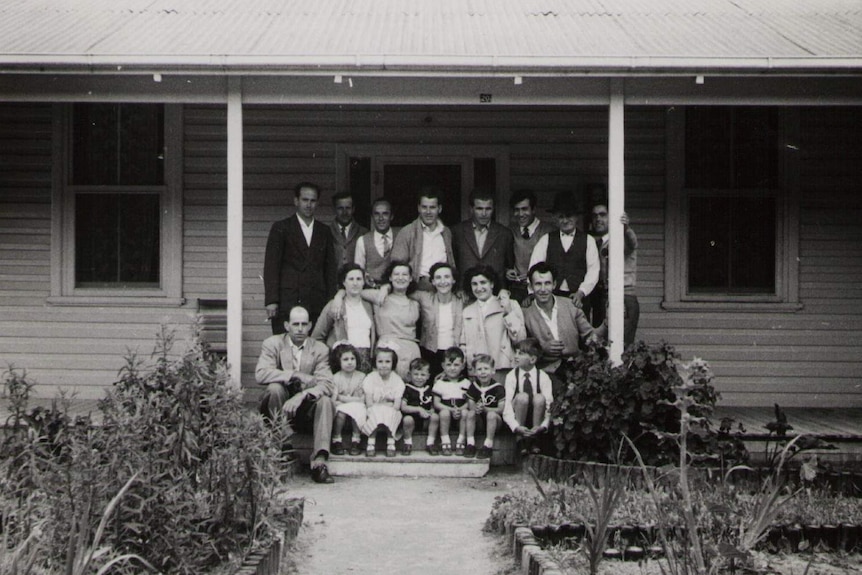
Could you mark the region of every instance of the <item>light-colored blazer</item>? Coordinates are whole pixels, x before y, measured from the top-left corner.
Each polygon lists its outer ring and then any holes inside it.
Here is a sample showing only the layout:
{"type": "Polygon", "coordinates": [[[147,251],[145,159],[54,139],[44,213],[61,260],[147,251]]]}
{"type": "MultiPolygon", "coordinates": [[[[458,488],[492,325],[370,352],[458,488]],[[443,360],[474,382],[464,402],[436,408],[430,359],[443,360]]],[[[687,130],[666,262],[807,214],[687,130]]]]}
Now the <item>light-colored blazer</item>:
{"type": "MultiPolygon", "coordinates": [[[[576,307],[568,297],[554,296],[557,309],[557,323],[560,339],[564,343],[563,357],[570,357],[579,353],[582,341],[590,337],[593,333],[593,329],[582,310],[576,307]]],[[[548,325],[544,320],[537,304],[534,300],[531,305],[524,309],[524,319],[528,333],[539,341],[543,351],[547,351],[554,338],[548,325]]],[[[540,366],[544,368],[547,364],[556,362],[560,359],[546,356],[540,360],[540,366]]]]}
{"type": "Polygon", "coordinates": [[[463,309],[463,325],[461,335],[461,347],[465,353],[467,364],[469,366],[473,356],[478,353],[487,353],[495,359],[495,370],[506,369],[514,366],[514,354],[512,344],[526,337],[526,332],[523,314],[517,302],[511,301],[510,309],[507,313],[497,297],[492,297],[485,306],[484,315],[480,314],[480,306],[475,301],[463,309]]]}
{"type": "MultiPolygon", "coordinates": [[[[407,296],[420,303],[420,312],[422,323],[422,328],[420,338],[420,346],[433,352],[438,351],[438,322],[440,301],[438,295],[439,294],[418,290],[407,296]]],[[[454,335],[453,340],[456,345],[460,344],[461,339],[463,304],[461,299],[453,295],[451,302],[452,306],[454,335]]]]}
{"type": "MultiPolygon", "coordinates": [[[[264,340],[255,372],[256,381],[260,384],[279,383],[288,384],[294,375],[293,364],[293,356],[288,334],[280,334],[271,336],[264,340]]],[[[329,364],[329,350],[326,345],[308,337],[300,360],[299,372],[311,375],[315,378],[311,384],[305,383],[301,385],[303,390],[312,389],[317,395],[326,395],[331,397],[333,393],[332,373],[329,364]]]]}
{"type": "MultiPolygon", "coordinates": [[[[335,310],[334,300],[330,300],[323,309],[311,334],[312,338],[318,341],[326,343],[328,347],[332,348],[334,343],[338,341],[347,340],[346,313],[342,305],[342,310],[335,310]]],[[[373,305],[365,300],[362,300],[363,307],[371,320],[371,347],[373,350],[376,340],[376,328],[374,318],[373,305]]]]}

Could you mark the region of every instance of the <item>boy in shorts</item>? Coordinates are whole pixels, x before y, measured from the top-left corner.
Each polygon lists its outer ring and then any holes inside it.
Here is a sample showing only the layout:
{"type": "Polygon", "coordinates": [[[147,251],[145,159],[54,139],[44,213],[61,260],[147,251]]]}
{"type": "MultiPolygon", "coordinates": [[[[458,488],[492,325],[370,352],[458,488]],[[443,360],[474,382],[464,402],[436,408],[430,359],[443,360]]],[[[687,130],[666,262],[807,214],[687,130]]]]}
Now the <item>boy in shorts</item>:
{"type": "Polygon", "coordinates": [[[502,420],[502,414],[505,402],[505,387],[494,380],[495,370],[495,363],[493,358],[486,354],[478,354],[473,357],[472,364],[474,378],[466,393],[468,401],[467,430],[467,444],[464,454],[466,458],[475,455],[481,459],[487,459],[491,457],[493,449],[495,433],[502,420]],[[477,421],[484,424],[486,433],[483,446],[476,451],[474,438],[477,421]]]}
{"type": "Polygon", "coordinates": [[[552,389],[552,382],[549,375],[535,365],[543,353],[538,340],[534,338],[526,338],[514,344],[514,359],[517,367],[508,372],[505,382],[505,403],[503,411],[503,420],[517,436],[522,456],[531,453],[537,454],[541,451],[534,443],[535,439],[548,430],[550,423],[550,411],[553,400],[552,389]]]}
{"type": "Polygon", "coordinates": [[[468,406],[465,393],[471,382],[464,375],[465,358],[464,353],[459,347],[450,347],[444,352],[443,361],[443,372],[438,377],[433,386],[434,405],[440,419],[441,451],[442,455],[452,455],[449,431],[452,420],[458,421],[459,429],[459,434],[456,441],[455,455],[464,455],[468,406]]]}
{"type": "Polygon", "coordinates": [[[430,375],[430,363],[426,360],[419,357],[411,361],[402,401],[401,410],[403,414],[402,424],[403,438],[402,455],[410,455],[412,451],[412,436],[415,429],[421,431],[427,427],[428,432],[427,443],[427,451],[429,455],[439,455],[439,449],[435,445],[440,419],[434,408],[433,397],[429,383],[430,375]]]}

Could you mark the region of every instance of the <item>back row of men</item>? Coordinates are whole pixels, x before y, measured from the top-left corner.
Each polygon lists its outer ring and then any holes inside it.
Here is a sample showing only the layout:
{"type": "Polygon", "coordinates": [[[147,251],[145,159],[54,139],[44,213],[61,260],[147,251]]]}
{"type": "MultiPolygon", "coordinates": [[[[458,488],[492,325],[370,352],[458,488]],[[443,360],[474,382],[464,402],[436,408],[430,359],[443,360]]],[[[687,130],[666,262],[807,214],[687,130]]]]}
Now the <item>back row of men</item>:
{"type": "MultiPolygon", "coordinates": [[[[443,209],[440,190],[432,186],[418,191],[418,218],[396,232],[392,227],[392,206],[386,199],[377,199],[372,206],[372,231],[354,220],[354,201],[349,193],[338,193],[333,198],[336,219],[328,226],[314,219],[321,191],[317,185],[305,182],[294,187],[295,215],[274,223],[268,236],[264,268],[265,304],[274,334],[283,333],[288,311],[296,305],[306,307],[313,323],[336,290],[337,268],[354,261],[366,270],[366,284],[375,287],[383,283],[384,272],[392,260],[410,263],[418,289],[433,291],[428,272],[435,263],[444,262],[462,271],[484,264],[505,272],[505,286],[516,300],[527,306],[530,298],[527,273],[531,266],[543,261],[552,265],[560,277],[554,294],[570,298],[577,307],[582,308],[595,328],[605,322],[608,290],[608,209],[603,190],[593,185],[589,208],[590,222],[586,225],[586,195],[563,191],[556,195],[551,209],[555,222],[542,221],[536,216],[537,198],[532,190],[514,191],[509,202],[514,222],[509,228],[494,221],[495,201],[493,192],[477,189],[470,194],[470,218],[449,228],[439,219],[443,209]]],[[[634,341],[639,318],[639,306],[636,294],[637,238],[624,213],[620,219],[624,227],[624,341],[626,346],[634,341]]]]}

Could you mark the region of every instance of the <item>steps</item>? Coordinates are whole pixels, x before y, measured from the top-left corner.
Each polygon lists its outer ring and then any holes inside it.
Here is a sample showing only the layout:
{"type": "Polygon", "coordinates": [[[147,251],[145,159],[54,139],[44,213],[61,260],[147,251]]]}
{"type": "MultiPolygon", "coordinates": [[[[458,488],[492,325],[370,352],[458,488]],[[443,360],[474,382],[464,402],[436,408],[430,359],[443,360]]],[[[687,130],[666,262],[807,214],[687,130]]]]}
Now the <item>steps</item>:
{"type": "MultiPolygon", "coordinates": [[[[377,445],[377,456],[368,458],[364,453],[365,445],[362,445],[363,453],[356,456],[344,455],[340,456],[330,455],[328,467],[331,474],[335,476],[378,476],[411,477],[419,476],[476,478],[481,477],[488,473],[490,466],[511,465],[517,463],[519,456],[516,450],[514,435],[506,433],[495,438],[495,446],[491,459],[466,458],[462,456],[428,455],[425,449],[427,435],[414,433],[413,439],[414,447],[412,454],[408,456],[401,455],[400,451],[395,457],[385,457],[385,440],[379,439],[377,445]]],[[[299,434],[292,436],[292,444],[300,460],[304,463],[309,462],[312,446],[312,439],[310,435],[299,434]]],[[[485,437],[477,436],[477,445],[481,445],[485,437]]],[[[346,436],[344,445],[349,446],[349,436],[346,436]]],[[[453,446],[455,437],[451,437],[453,446]]],[[[397,444],[400,449],[400,440],[397,444]]]]}

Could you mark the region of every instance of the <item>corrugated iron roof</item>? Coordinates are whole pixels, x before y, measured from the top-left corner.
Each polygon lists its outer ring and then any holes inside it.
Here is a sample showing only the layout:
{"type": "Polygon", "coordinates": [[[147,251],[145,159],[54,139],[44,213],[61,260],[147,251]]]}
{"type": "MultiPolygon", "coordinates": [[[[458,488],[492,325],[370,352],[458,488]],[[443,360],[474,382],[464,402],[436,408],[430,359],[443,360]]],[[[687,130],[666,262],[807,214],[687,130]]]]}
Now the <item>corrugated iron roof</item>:
{"type": "Polygon", "coordinates": [[[858,72],[862,66],[862,0],[440,0],[5,0],[0,7],[0,69],[39,66],[96,70],[113,66],[146,67],[156,64],[188,69],[227,71],[254,68],[285,72],[353,66],[373,70],[418,70],[579,69],[597,71],[624,68],[673,69],[679,67],[763,69],[796,68],[858,72]]]}

